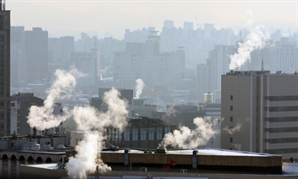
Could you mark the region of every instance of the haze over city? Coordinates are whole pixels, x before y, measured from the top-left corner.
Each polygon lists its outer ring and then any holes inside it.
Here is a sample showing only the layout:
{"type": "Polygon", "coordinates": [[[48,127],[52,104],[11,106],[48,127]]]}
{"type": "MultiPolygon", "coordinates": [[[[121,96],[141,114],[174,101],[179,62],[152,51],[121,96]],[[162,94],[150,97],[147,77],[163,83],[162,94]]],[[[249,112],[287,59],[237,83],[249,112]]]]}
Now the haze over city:
{"type": "Polygon", "coordinates": [[[157,31],[162,31],[162,25],[164,20],[173,20],[175,23],[175,27],[183,27],[183,21],[194,22],[194,29],[202,27],[204,23],[210,23],[215,24],[216,29],[223,28],[231,28],[237,31],[241,28],[250,28],[254,25],[259,24],[268,25],[270,28],[283,29],[287,34],[290,27],[293,31],[297,26],[297,6],[296,1],[279,1],[275,0],[263,1],[250,1],[246,0],[232,1],[227,0],[207,1],[177,1],[173,0],[169,1],[132,1],[128,0],[106,1],[98,0],[76,1],[71,1],[65,0],[61,1],[35,0],[7,0],[7,9],[11,9],[12,17],[11,25],[25,26],[27,30],[36,27],[42,27],[49,32],[50,37],[56,36],[75,35],[79,32],[90,32],[97,31],[100,38],[106,36],[112,36],[118,39],[123,39],[125,29],[135,30],[144,27],[155,26],[157,31]],[[253,18],[250,24],[246,23],[249,18],[246,12],[250,9],[253,13],[253,18]]]}
{"type": "Polygon", "coordinates": [[[170,1],[88,0],[84,1],[68,0],[14,0],[8,1],[0,0],[0,178],[44,177],[61,179],[98,177],[108,179],[107,173],[113,173],[113,178],[121,179],[135,177],[139,179],[170,178],[177,175],[184,179],[192,175],[197,179],[240,178],[244,176],[255,178],[266,175],[270,179],[272,174],[285,179],[291,175],[298,175],[298,118],[298,1],[225,1],[170,1]]]}

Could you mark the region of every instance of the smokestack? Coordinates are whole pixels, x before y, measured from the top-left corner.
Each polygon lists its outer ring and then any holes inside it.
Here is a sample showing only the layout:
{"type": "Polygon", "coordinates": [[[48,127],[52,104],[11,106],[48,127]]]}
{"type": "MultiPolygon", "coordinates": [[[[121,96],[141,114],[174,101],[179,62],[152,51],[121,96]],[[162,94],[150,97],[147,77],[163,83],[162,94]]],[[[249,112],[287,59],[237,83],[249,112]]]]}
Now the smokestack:
{"type": "Polygon", "coordinates": [[[0,0],[0,11],[4,11],[5,9],[5,0],[0,0]]]}

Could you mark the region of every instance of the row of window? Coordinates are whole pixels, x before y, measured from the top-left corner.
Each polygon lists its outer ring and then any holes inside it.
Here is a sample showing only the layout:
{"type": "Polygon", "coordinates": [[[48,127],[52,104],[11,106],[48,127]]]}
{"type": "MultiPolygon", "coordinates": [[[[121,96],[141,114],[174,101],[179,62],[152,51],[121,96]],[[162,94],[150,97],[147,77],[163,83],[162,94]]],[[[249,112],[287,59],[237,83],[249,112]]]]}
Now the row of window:
{"type": "MultiPolygon", "coordinates": [[[[265,117],[264,120],[270,122],[297,122],[298,120],[298,116],[294,117],[265,117]]],[[[233,116],[230,116],[230,122],[233,122],[233,116]]]]}
{"type": "Polygon", "coordinates": [[[285,127],[283,128],[265,128],[264,130],[265,132],[274,133],[279,133],[294,132],[298,132],[298,127],[285,127]]]}
{"type": "MultiPolygon", "coordinates": [[[[296,101],[298,100],[298,96],[265,96],[264,98],[265,100],[274,101],[296,101]]],[[[233,101],[233,95],[230,95],[230,101],[233,101]]]]}
{"type": "Polygon", "coordinates": [[[274,144],[272,143],[291,143],[298,142],[298,138],[280,138],[278,139],[264,139],[264,142],[270,143],[274,144]]]}
{"type": "Polygon", "coordinates": [[[264,110],[272,112],[276,112],[287,111],[298,111],[298,106],[280,106],[276,107],[264,107],[264,110]]]}
{"type": "Polygon", "coordinates": [[[265,96],[264,98],[265,100],[274,101],[296,101],[298,100],[298,96],[265,96]]]}
{"type": "Polygon", "coordinates": [[[265,121],[274,122],[294,122],[298,121],[298,116],[296,117],[265,117],[265,121]]]}
{"type": "Polygon", "coordinates": [[[161,140],[166,133],[170,132],[170,127],[165,127],[163,133],[163,128],[159,127],[157,128],[147,128],[139,131],[138,129],[126,130],[124,133],[124,140],[126,141],[130,141],[130,140],[134,141],[143,140],[161,140]],[[139,134],[140,132],[140,136],[139,134]]]}
{"type": "Polygon", "coordinates": [[[265,153],[278,154],[293,153],[297,153],[298,149],[298,148],[288,148],[286,149],[266,149],[268,150],[265,149],[264,151],[265,153]]]}

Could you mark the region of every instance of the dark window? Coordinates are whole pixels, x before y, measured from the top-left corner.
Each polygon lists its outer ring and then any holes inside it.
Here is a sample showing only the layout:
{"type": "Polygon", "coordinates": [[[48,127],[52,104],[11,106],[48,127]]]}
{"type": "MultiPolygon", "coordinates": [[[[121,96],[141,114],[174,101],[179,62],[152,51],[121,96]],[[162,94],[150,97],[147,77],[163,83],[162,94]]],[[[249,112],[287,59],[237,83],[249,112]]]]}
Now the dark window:
{"type": "Polygon", "coordinates": [[[265,128],[264,130],[265,132],[274,133],[281,133],[292,132],[296,132],[298,131],[298,127],[286,127],[282,128],[265,128]]]}
{"type": "Polygon", "coordinates": [[[276,107],[264,107],[264,110],[272,112],[288,111],[298,111],[298,106],[278,106],[276,107]]]}
{"type": "Polygon", "coordinates": [[[286,148],[284,149],[268,149],[266,150],[265,148],[264,152],[266,153],[277,154],[292,153],[297,153],[298,149],[298,148],[286,148]]]}
{"type": "Polygon", "coordinates": [[[296,101],[298,100],[298,96],[265,96],[264,98],[265,100],[274,101],[294,101],[292,100],[296,101]]]}
{"type": "Polygon", "coordinates": [[[264,142],[271,143],[291,143],[298,142],[298,138],[279,138],[277,139],[264,139],[264,142]]]}
{"type": "Polygon", "coordinates": [[[233,111],[233,106],[230,106],[230,111],[233,111]]]}
{"type": "Polygon", "coordinates": [[[230,116],[230,121],[233,122],[233,116],[230,116]]]}
{"type": "Polygon", "coordinates": [[[294,122],[298,121],[298,117],[268,117],[270,118],[265,118],[265,121],[274,122],[294,122]]]}
{"type": "Polygon", "coordinates": [[[230,95],[230,100],[233,101],[233,95],[230,95]]]}
{"type": "Polygon", "coordinates": [[[233,139],[234,138],[230,137],[230,143],[233,143],[233,139]]]}

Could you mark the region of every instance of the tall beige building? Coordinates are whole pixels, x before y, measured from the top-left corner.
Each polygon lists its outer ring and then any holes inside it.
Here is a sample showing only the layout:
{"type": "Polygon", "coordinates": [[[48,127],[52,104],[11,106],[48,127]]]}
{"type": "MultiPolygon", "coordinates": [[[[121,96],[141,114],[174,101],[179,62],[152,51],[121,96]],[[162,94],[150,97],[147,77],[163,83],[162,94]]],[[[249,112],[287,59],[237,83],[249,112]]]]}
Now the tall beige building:
{"type": "Polygon", "coordinates": [[[222,76],[222,116],[223,120],[221,126],[222,131],[221,136],[221,147],[227,149],[277,154],[283,155],[283,159],[288,160],[291,156],[298,162],[298,76],[297,72],[290,74],[286,74],[279,72],[272,74],[268,71],[232,71],[222,76]]]}
{"type": "Polygon", "coordinates": [[[9,135],[11,131],[10,130],[10,11],[5,10],[5,5],[3,1],[4,0],[0,1],[0,136],[2,136],[9,135]]]}

